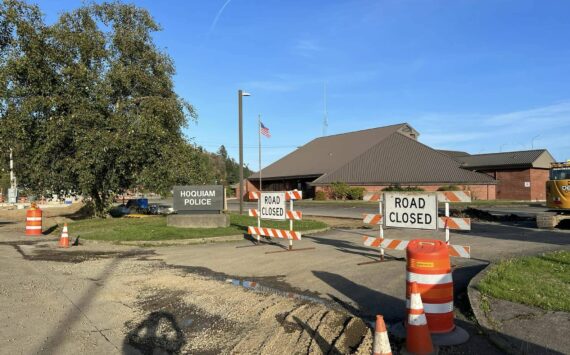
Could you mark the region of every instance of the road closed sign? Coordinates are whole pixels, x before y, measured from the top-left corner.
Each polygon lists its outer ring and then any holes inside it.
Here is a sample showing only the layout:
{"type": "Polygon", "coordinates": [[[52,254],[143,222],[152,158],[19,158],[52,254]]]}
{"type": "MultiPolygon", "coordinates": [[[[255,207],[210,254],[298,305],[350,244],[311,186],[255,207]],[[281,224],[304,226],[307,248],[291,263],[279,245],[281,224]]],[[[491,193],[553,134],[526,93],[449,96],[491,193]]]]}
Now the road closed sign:
{"type": "Polygon", "coordinates": [[[389,227],[410,228],[436,230],[438,217],[437,200],[436,194],[424,193],[387,192],[384,194],[385,202],[385,225],[389,227]]]}
{"type": "Polygon", "coordinates": [[[260,219],[285,220],[286,218],[286,207],[285,192],[262,192],[260,200],[260,219]]]}

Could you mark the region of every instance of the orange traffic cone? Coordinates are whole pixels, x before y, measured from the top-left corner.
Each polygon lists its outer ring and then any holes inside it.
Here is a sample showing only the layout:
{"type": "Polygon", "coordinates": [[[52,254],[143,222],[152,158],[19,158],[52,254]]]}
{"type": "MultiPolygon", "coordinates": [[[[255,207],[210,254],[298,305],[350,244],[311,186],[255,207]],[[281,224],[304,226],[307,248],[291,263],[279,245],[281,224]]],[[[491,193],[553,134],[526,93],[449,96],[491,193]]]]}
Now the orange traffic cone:
{"type": "Polygon", "coordinates": [[[62,233],[60,237],[59,243],[59,247],[65,248],[69,248],[69,238],[68,234],[67,223],[65,223],[63,229],[62,233]]]}
{"type": "Polygon", "coordinates": [[[376,317],[375,332],[373,346],[373,355],[392,355],[391,349],[389,341],[388,335],[384,321],[382,315],[377,315],[376,317]]]}
{"type": "Polygon", "coordinates": [[[407,337],[406,340],[406,349],[409,353],[421,355],[425,355],[433,353],[434,349],[422,303],[421,297],[417,283],[413,282],[411,286],[410,304],[408,314],[408,320],[406,324],[407,337]]]}

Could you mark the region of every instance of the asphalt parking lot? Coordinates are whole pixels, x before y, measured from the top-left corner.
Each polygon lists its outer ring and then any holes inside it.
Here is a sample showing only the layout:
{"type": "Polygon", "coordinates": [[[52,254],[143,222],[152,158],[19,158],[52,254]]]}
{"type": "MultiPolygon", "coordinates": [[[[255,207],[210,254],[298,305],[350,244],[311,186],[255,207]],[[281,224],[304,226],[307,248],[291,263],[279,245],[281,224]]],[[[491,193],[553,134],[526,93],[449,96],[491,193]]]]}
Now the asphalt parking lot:
{"type": "MultiPolygon", "coordinates": [[[[90,243],[64,251],[53,248],[55,241],[43,243],[32,242],[18,231],[21,226],[5,221],[0,228],[0,255],[3,284],[0,295],[4,318],[2,324],[12,324],[17,319],[19,327],[1,333],[14,351],[46,349],[81,349],[87,353],[106,351],[124,353],[140,353],[140,349],[129,342],[135,323],[144,324],[144,316],[167,309],[172,319],[186,319],[196,309],[207,310],[201,324],[208,324],[208,319],[222,319],[209,327],[189,330],[183,327],[180,333],[186,350],[192,352],[205,345],[198,340],[199,336],[209,338],[209,332],[229,332],[228,336],[247,337],[249,333],[260,329],[235,326],[242,320],[227,325],[220,307],[229,312],[241,302],[248,302],[251,292],[228,288],[227,281],[235,283],[253,282],[265,292],[255,294],[256,303],[270,298],[286,309],[296,309],[307,302],[328,309],[341,311],[344,317],[354,316],[368,322],[377,314],[383,314],[390,326],[397,323],[405,316],[405,265],[404,252],[388,250],[386,262],[364,265],[357,264],[378,258],[378,251],[362,245],[362,235],[375,235],[377,231],[366,229],[337,229],[305,236],[294,244],[294,248],[315,248],[290,252],[284,251],[282,243],[272,241],[262,246],[254,246],[248,239],[238,242],[153,248],[138,248],[90,243]],[[184,307],[183,318],[172,305],[182,302],[180,295],[192,291],[200,283],[201,290],[209,289],[208,296],[198,297],[184,307]],[[280,303],[283,295],[295,297],[285,307],[280,303]],[[25,341],[17,335],[24,331],[36,341],[25,341]],[[98,309],[118,315],[110,318],[100,315],[98,309]],[[167,302],[150,302],[157,297],[171,300],[167,302]],[[29,332],[43,322],[42,331],[29,332]],[[57,293],[64,294],[64,302],[58,302],[57,293]],[[62,333],[53,333],[60,327],[67,330],[62,333]]],[[[569,248],[570,232],[562,230],[545,231],[514,224],[474,223],[471,233],[451,233],[451,243],[471,246],[472,259],[453,258],[457,322],[471,332],[473,339],[465,345],[445,349],[445,353],[499,353],[477,332],[472,323],[464,289],[470,280],[491,261],[510,256],[569,248]]],[[[384,237],[408,240],[419,238],[443,239],[443,232],[394,229],[387,229],[384,237]]],[[[262,346],[252,340],[251,344],[237,344],[227,340],[211,343],[222,353],[245,346],[262,346]]],[[[309,319],[321,308],[300,316],[309,319]]],[[[259,315],[259,310],[254,307],[244,311],[259,315]]]]}

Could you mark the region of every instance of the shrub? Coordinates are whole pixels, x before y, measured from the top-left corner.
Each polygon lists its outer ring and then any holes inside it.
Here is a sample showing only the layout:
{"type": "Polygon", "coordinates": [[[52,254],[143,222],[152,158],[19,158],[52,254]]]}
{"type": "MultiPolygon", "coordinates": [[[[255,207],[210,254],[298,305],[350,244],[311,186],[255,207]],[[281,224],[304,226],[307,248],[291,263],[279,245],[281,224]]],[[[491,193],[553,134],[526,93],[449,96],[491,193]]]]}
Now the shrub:
{"type": "Polygon", "coordinates": [[[350,187],[348,190],[348,197],[352,200],[362,200],[363,198],[364,193],[365,189],[362,187],[350,187]]]}
{"type": "Polygon", "coordinates": [[[334,199],[339,200],[337,199],[342,199],[342,200],[346,199],[349,190],[349,186],[345,183],[343,182],[336,182],[331,184],[331,193],[334,199]]]}
{"type": "Polygon", "coordinates": [[[403,187],[399,184],[394,184],[396,185],[391,185],[383,189],[382,191],[388,191],[386,192],[393,191],[425,191],[424,189],[417,186],[411,186],[403,187]]]}
{"type": "Polygon", "coordinates": [[[326,193],[323,191],[316,191],[314,199],[320,201],[326,200],[326,193]]]}
{"type": "Polygon", "coordinates": [[[461,191],[460,187],[456,185],[445,185],[438,188],[437,191],[461,191]]]}

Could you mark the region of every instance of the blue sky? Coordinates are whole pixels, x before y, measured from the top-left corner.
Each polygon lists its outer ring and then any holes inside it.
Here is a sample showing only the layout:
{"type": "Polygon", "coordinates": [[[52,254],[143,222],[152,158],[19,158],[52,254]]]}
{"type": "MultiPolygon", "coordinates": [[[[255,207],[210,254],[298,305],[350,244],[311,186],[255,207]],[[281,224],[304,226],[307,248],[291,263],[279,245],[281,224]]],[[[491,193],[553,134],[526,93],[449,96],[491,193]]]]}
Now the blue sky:
{"type": "MultiPolygon", "coordinates": [[[[238,155],[237,112],[237,90],[241,88],[253,95],[244,99],[245,141],[245,162],[257,171],[257,114],[271,131],[272,139],[263,138],[263,160],[266,165],[322,134],[324,83],[327,87],[328,135],[404,122],[408,122],[420,132],[420,141],[433,147],[481,153],[546,147],[559,161],[570,158],[570,2],[564,0],[532,1],[481,0],[417,1],[400,0],[340,1],[331,0],[291,1],[266,0],[148,1],[133,2],[149,10],[164,29],[153,36],[158,46],[173,58],[177,69],[175,80],[177,92],[197,108],[200,119],[185,132],[197,143],[214,152],[223,143],[236,160],[238,155]]],[[[44,1],[37,1],[51,24],[61,11],[81,6],[81,1],[44,1]]]]}

